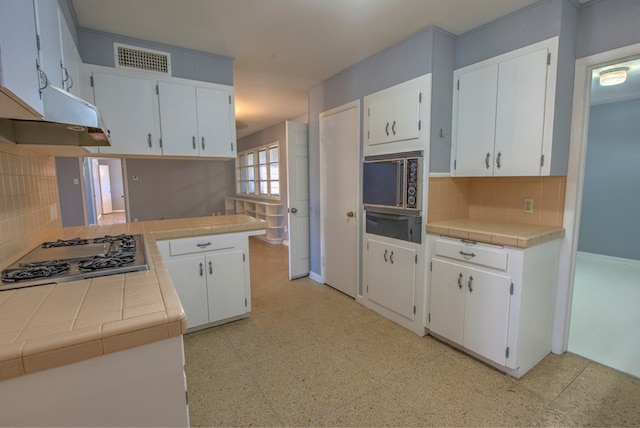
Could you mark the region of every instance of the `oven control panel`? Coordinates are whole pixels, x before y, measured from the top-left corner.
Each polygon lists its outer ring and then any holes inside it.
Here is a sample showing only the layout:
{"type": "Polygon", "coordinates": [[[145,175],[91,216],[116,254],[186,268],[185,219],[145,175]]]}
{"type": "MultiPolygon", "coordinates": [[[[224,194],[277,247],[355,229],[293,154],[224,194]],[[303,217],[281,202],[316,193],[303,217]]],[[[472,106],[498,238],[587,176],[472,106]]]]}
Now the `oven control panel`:
{"type": "Polygon", "coordinates": [[[419,158],[406,158],[406,208],[413,209],[417,209],[419,202],[419,172],[418,174],[419,168],[419,158]]]}

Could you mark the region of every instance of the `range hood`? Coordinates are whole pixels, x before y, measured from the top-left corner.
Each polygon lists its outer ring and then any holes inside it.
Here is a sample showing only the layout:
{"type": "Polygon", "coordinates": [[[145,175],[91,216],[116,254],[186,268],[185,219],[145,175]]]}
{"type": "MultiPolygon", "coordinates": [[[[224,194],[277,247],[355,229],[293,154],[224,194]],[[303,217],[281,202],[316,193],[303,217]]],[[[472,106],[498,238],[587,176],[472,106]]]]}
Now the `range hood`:
{"type": "Polygon", "coordinates": [[[12,135],[9,139],[15,143],[20,144],[81,146],[110,146],[109,134],[97,108],[84,100],[57,87],[49,85],[42,90],[42,95],[44,111],[44,116],[43,120],[7,119],[0,119],[0,124],[6,130],[13,124],[12,135]]]}

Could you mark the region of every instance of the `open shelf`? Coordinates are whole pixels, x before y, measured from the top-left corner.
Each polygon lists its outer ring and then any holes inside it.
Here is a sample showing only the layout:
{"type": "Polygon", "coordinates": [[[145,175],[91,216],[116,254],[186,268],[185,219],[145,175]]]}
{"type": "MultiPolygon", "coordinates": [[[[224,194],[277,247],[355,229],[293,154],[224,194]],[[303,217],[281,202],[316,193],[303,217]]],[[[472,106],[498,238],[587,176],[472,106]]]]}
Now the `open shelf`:
{"type": "Polygon", "coordinates": [[[225,199],[225,214],[243,214],[251,216],[267,222],[267,226],[266,235],[258,235],[256,237],[273,244],[279,244],[283,242],[285,235],[285,222],[283,204],[281,203],[264,202],[251,199],[229,197],[225,199]]]}

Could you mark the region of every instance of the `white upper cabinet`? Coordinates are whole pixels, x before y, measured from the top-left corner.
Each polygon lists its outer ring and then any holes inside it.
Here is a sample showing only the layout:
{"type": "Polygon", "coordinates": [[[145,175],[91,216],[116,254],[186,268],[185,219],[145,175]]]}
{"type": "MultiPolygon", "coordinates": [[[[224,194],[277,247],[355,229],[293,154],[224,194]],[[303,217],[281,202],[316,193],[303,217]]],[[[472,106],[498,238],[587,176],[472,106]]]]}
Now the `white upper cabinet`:
{"type": "Polygon", "coordinates": [[[41,119],[44,111],[39,89],[41,82],[37,66],[38,60],[38,53],[35,26],[35,15],[34,6],[31,1],[19,0],[1,0],[0,5],[0,117],[22,119],[41,119]]]}
{"type": "Polygon", "coordinates": [[[94,95],[94,102],[100,111],[111,135],[111,147],[100,147],[100,153],[132,155],[158,155],[162,154],[155,82],[151,80],[109,73],[93,72],[92,76],[94,95]]]}
{"type": "Polygon", "coordinates": [[[83,84],[82,80],[84,77],[84,66],[74,40],[70,29],[63,15],[61,10],[58,10],[58,19],[60,31],[61,61],[60,65],[62,80],[62,88],[76,96],[81,97],[80,91],[83,84]]]}
{"type": "Polygon", "coordinates": [[[431,75],[427,74],[399,84],[364,97],[364,155],[373,155],[398,151],[424,150],[428,147],[431,89],[431,75]]]}
{"type": "Polygon", "coordinates": [[[527,176],[548,174],[548,168],[543,168],[551,156],[554,110],[557,49],[557,37],[457,70],[454,74],[454,85],[452,165],[452,174],[458,176],[527,176]]]}
{"type": "Polygon", "coordinates": [[[50,84],[61,88],[63,87],[62,60],[62,52],[58,2],[49,0],[35,0],[36,19],[39,44],[40,68],[45,73],[50,84]]]}
{"type": "Polygon", "coordinates": [[[195,86],[191,84],[159,81],[159,98],[161,126],[163,141],[163,151],[164,155],[183,156],[235,157],[235,129],[232,96],[230,89],[223,87],[213,87],[195,86]]]}

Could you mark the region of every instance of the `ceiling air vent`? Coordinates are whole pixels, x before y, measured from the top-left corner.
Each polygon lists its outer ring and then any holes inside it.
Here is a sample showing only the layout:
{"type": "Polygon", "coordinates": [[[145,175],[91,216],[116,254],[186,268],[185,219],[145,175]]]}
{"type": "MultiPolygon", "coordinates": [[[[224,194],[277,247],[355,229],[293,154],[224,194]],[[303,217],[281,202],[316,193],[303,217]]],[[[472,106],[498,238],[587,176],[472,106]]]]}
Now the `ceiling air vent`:
{"type": "Polygon", "coordinates": [[[171,75],[171,63],[170,54],[166,52],[158,51],[120,44],[114,42],[115,63],[116,67],[134,69],[161,73],[165,75],[171,75]]]}

